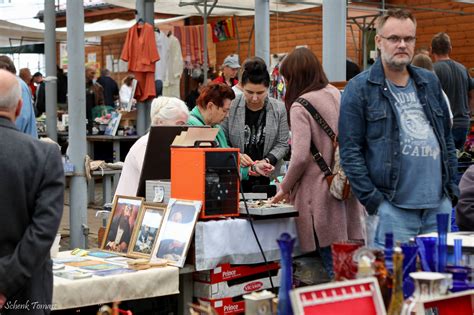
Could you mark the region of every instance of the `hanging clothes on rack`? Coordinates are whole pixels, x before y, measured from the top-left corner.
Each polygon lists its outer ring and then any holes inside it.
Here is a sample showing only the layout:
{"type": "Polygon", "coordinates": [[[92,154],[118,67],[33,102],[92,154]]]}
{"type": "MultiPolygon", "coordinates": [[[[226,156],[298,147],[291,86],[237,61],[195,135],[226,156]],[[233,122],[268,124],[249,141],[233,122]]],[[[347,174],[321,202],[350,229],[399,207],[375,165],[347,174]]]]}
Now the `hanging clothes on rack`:
{"type": "Polygon", "coordinates": [[[122,50],[121,59],[128,62],[128,71],[133,72],[138,82],[135,94],[135,98],[141,102],[145,101],[156,96],[155,82],[155,62],[159,60],[160,58],[155,42],[154,31],[154,27],[147,23],[141,23],[139,22],[130,28],[127,33],[124,45],[122,50]]]}
{"type": "Polygon", "coordinates": [[[163,63],[166,64],[166,68],[163,79],[163,96],[174,97],[180,98],[180,82],[181,76],[183,72],[184,66],[182,55],[181,44],[175,36],[171,35],[167,38],[168,40],[168,50],[166,54],[167,58],[163,63]]]}
{"type": "Polygon", "coordinates": [[[164,77],[168,67],[169,63],[169,37],[163,32],[155,32],[155,40],[159,55],[160,55],[160,60],[156,62],[155,67],[155,84],[157,96],[163,95],[163,85],[164,77]]]}
{"type": "MultiPolygon", "coordinates": [[[[183,54],[183,58],[185,63],[185,68],[191,70],[200,67],[204,62],[204,44],[203,46],[204,30],[203,25],[194,25],[190,26],[174,26],[174,33],[181,45],[181,49],[183,54]]],[[[208,65],[213,67],[216,63],[216,46],[212,39],[212,30],[209,23],[207,26],[207,36],[208,60],[208,65]]]]}
{"type": "Polygon", "coordinates": [[[274,98],[279,100],[284,101],[284,97],[286,92],[286,85],[283,77],[280,72],[280,67],[281,63],[278,63],[273,69],[271,74],[270,89],[270,96],[274,98]]]}

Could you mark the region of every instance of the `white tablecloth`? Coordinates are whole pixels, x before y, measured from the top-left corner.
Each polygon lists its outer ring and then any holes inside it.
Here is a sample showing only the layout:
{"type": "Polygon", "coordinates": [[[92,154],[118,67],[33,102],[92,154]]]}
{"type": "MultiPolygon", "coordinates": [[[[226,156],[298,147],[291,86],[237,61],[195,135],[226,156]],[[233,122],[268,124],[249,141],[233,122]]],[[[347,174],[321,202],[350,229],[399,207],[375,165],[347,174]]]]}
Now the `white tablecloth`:
{"type": "MultiPolygon", "coordinates": [[[[130,273],[107,276],[94,276],[90,278],[75,280],[70,280],[54,276],[53,301],[54,310],[73,308],[112,302],[139,299],[175,294],[179,293],[179,269],[175,267],[165,267],[161,268],[153,268],[130,273]]],[[[60,252],[57,258],[75,257],[70,255],[70,252],[60,252]]],[[[96,260],[102,260],[99,258],[86,256],[85,258],[96,260]]],[[[66,266],[67,270],[76,268],[66,266]]]]}
{"type": "MultiPolygon", "coordinates": [[[[195,267],[197,271],[208,270],[215,268],[219,264],[223,263],[240,264],[251,264],[260,263],[264,261],[256,241],[249,222],[244,219],[226,219],[228,220],[208,221],[201,221],[197,222],[195,232],[195,267]]],[[[292,237],[297,237],[296,226],[294,218],[279,218],[281,219],[260,220],[254,221],[255,230],[264,251],[267,261],[280,260],[280,253],[278,245],[276,241],[283,232],[289,233],[292,237]]],[[[295,255],[300,254],[298,241],[296,241],[293,253],[295,255]]]]}

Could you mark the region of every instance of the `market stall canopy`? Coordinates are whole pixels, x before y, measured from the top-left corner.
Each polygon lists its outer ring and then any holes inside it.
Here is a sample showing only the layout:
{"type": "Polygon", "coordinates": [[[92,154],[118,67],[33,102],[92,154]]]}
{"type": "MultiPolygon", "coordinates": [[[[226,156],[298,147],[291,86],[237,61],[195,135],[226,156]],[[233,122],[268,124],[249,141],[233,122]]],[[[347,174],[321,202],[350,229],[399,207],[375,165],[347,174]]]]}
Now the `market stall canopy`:
{"type": "MultiPolygon", "coordinates": [[[[156,0],[154,4],[154,9],[155,13],[179,15],[200,15],[199,11],[193,5],[198,5],[202,11],[204,1],[199,0],[156,0]]],[[[255,4],[255,0],[241,0],[237,1],[233,0],[218,0],[216,5],[211,14],[211,16],[226,16],[237,15],[241,16],[250,15],[254,15],[255,4]]],[[[281,13],[297,11],[311,8],[321,6],[324,0],[270,0],[270,12],[277,12],[281,13]]],[[[135,9],[135,1],[125,0],[104,0],[104,2],[118,6],[133,9],[135,9]]],[[[208,1],[207,5],[209,9],[213,2],[213,1],[208,1]]]]}
{"type": "MultiPolygon", "coordinates": [[[[15,23],[4,20],[0,20],[0,34],[5,34],[11,38],[26,38],[30,41],[37,40],[42,40],[44,37],[44,24],[36,20],[27,22],[15,22],[15,23]]],[[[135,20],[128,20],[115,19],[111,20],[105,20],[92,23],[84,23],[85,37],[100,36],[104,36],[127,32],[129,28],[133,26],[136,22],[135,20]]],[[[185,15],[166,19],[155,19],[155,26],[182,20],[189,17],[185,15]]],[[[56,28],[56,36],[57,40],[66,40],[67,36],[67,27],[56,28]]]]}
{"type": "Polygon", "coordinates": [[[0,54],[44,54],[44,44],[40,43],[38,44],[29,44],[17,46],[4,47],[0,47],[0,54]]]}

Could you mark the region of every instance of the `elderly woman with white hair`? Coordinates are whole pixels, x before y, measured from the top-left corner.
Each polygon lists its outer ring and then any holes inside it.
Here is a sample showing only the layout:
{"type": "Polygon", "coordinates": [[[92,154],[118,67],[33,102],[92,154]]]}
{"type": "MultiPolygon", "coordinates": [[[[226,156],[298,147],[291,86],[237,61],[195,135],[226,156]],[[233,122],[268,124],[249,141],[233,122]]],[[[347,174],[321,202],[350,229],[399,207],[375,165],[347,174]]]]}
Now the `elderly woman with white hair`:
{"type": "MultiPolygon", "coordinates": [[[[149,133],[148,133],[137,140],[137,141],[131,148],[125,159],[125,160],[122,172],[115,194],[117,195],[136,196],[137,189],[139,184],[139,179],[144,159],[146,148],[148,141],[149,133]]],[[[151,107],[150,117],[152,126],[175,125],[184,125],[187,123],[189,116],[189,111],[185,103],[178,98],[162,96],[153,100],[151,107]]]]}

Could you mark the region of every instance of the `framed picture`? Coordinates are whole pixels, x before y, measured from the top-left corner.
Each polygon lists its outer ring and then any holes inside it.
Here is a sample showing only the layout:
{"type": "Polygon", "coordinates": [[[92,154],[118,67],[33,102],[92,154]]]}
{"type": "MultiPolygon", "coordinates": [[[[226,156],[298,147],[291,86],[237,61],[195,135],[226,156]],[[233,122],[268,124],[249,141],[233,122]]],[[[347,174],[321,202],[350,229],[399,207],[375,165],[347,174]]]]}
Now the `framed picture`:
{"type": "Polygon", "coordinates": [[[112,116],[108,124],[104,133],[105,135],[114,136],[116,135],[120,122],[122,114],[118,112],[112,112],[111,114],[112,116]]]}
{"type": "Polygon", "coordinates": [[[159,204],[148,203],[144,203],[142,210],[139,215],[136,225],[135,231],[132,237],[128,251],[128,256],[140,258],[149,258],[150,256],[160,230],[166,210],[166,205],[159,206],[159,204]]]}
{"type": "Polygon", "coordinates": [[[153,249],[150,261],[153,262],[158,259],[164,259],[168,260],[170,265],[179,267],[183,267],[193,234],[195,225],[202,205],[201,201],[190,201],[170,199],[161,230],[158,236],[158,239],[153,249]]]}
{"type": "Polygon", "coordinates": [[[121,254],[127,254],[129,246],[134,230],[138,216],[143,203],[143,198],[137,197],[122,196],[116,195],[114,201],[113,206],[104,236],[101,247],[102,250],[112,251],[121,254]]]}
{"type": "Polygon", "coordinates": [[[135,79],[133,79],[132,82],[132,89],[131,94],[125,109],[128,112],[130,112],[132,108],[133,104],[133,101],[136,89],[137,83],[138,81],[135,79]]]}

